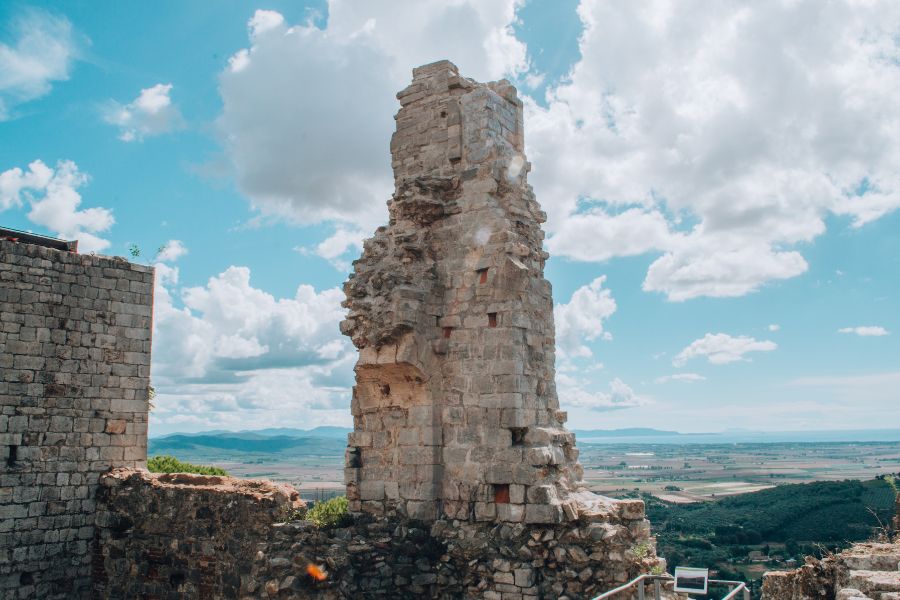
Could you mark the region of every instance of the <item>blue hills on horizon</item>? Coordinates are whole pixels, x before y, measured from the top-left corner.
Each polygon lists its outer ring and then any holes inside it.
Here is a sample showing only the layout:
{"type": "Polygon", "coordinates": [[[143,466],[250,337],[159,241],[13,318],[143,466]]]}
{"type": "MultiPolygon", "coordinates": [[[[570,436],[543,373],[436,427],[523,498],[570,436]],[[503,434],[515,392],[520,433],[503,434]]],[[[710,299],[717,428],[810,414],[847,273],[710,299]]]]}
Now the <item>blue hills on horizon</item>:
{"type": "MultiPolygon", "coordinates": [[[[778,431],[772,432],[732,429],[720,432],[698,433],[687,433],[649,428],[573,430],[579,443],[586,444],[636,443],[651,444],[722,444],[745,443],[849,443],[900,442],[900,429],[797,431],[778,431]]],[[[201,446],[235,449],[252,448],[259,452],[278,452],[286,448],[315,445],[336,446],[335,442],[344,445],[351,428],[336,426],[321,426],[310,429],[288,428],[270,428],[235,431],[219,430],[191,433],[175,433],[150,438],[150,445],[155,448],[201,446]]]]}

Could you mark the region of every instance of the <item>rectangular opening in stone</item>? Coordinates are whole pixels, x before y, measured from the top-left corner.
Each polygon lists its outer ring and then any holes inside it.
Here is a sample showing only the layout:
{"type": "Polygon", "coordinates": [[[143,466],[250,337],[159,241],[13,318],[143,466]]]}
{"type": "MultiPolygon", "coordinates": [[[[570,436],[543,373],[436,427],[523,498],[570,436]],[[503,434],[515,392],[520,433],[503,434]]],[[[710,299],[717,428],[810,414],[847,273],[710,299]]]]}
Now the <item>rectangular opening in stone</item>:
{"type": "Polygon", "coordinates": [[[528,428],[526,427],[510,427],[512,443],[513,446],[520,446],[524,444],[525,435],[527,434],[528,428]]]}
{"type": "Polygon", "coordinates": [[[482,284],[487,283],[488,275],[488,270],[487,268],[483,268],[476,271],[479,276],[479,283],[482,284]]]}
{"type": "Polygon", "coordinates": [[[510,488],[509,484],[494,484],[494,502],[497,504],[510,504],[510,488]]]}
{"type": "Polygon", "coordinates": [[[497,326],[497,313],[488,313],[488,326],[492,328],[498,327],[497,326]]]}
{"type": "Polygon", "coordinates": [[[450,338],[453,328],[451,327],[444,327],[443,330],[443,338],[450,338]]]}
{"type": "Polygon", "coordinates": [[[17,460],[17,455],[18,445],[10,445],[8,448],[8,453],[7,457],[6,462],[7,467],[13,467],[17,460]]]}

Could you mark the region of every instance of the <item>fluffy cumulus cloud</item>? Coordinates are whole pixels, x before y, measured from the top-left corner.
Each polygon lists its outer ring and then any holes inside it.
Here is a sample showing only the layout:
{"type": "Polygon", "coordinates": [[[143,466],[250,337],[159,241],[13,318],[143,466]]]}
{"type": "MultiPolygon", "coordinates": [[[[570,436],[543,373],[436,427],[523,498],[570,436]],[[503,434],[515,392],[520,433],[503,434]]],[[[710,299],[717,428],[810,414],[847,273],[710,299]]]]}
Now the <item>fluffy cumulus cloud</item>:
{"type": "Polygon", "coordinates": [[[145,138],[169,132],[181,126],[183,122],[180,112],[172,102],[171,97],[172,84],[164,84],[160,83],[148,88],[142,89],[137,97],[131,102],[124,105],[114,101],[110,102],[104,110],[104,121],[118,127],[119,131],[119,139],[127,142],[141,141],[145,138]]]}
{"type": "Polygon", "coordinates": [[[159,392],[153,422],[156,431],[190,428],[261,426],[277,424],[333,423],[345,420],[355,351],[339,334],[338,323],[343,317],[342,292],[336,288],[318,292],[309,285],[300,285],[293,297],[277,298],[251,285],[249,268],[233,266],[211,279],[203,286],[179,288],[177,265],[159,261],[155,296],[153,381],[159,392]]]}
{"type": "Polygon", "coordinates": [[[299,246],[294,249],[304,255],[316,255],[331,263],[337,270],[348,271],[351,265],[351,261],[359,255],[363,248],[363,241],[369,234],[361,229],[343,227],[338,226],[333,233],[314,247],[299,246]]]}
{"type": "Polygon", "coordinates": [[[223,110],[218,122],[226,154],[240,189],[263,215],[304,223],[332,220],[368,231],[385,218],[385,203],[393,186],[388,145],[394,126],[392,116],[399,107],[393,95],[409,83],[412,66],[451,57],[467,75],[489,80],[522,71],[527,67],[525,46],[513,36],[512,25],[519,0],[377,1],[363,3],[330,0],[327,25],[323,30],[312,23],[289,24],[278,12],[258,10],[248,23],[249,45],[234,54],[219,79],[223,110]]]}
{"type": "Polygon", "coordinates": [[[115,223],[111,210],[102,207],[80,208],[82,197],[77,190],[88,182],[88,176],[80,171],[75,163],[67,160],[59,161],[54,169],[39,160],[28,164],[27,170],[16,167],[0,173],[0,211],[16,207],[28,209],[27,216],[32,223],[50,230],[60,238],[79,241],[79,250],[83,252],[101,251],[109,246],[109,241],[96,235],[108,230],[115,223]]]}
{"type": "Polygon", "coordinates": [[[564,360],[580,357],[591,357],[592,352],[587,342],[599,339],[612,339],[611,334],[605,330],[604,323],[616,310],[616,303],[609,289],[603,287],[606,277],[602,276],[576,290],[568,303],[555,305],[554,310],[557,348],[560,358],[564,360]]]}
{"type": "Polygon", "coordinates": [[[774,342],[766,340],[760,341],[748,336],[733,336],[722,333],[713,334],[708,332],[704,337],[696,340],[683,349],[673,360],[673,365],[679,367],[684,365],[691,359],[704,357],[712,364],[724,364],[746,360],[745,355],[751,352],[764,352],[776,350],[777,346],[774,342]]]}
{"type": "Polygon", "coordinates": [[[179,240],[174,239],[168,241],[160,248],[156,259],[161,262],[172,262],[176,261],[188,253],[187,247],[179,240]]]}
{"type": "Polygon", "coordinates": [[[850,327],[840,328],[837,332],[847,334],[853,334],[865,337],[877,337],[889,335],[889,331],[880,326],[857,326],[855,327],[850,327]]]}
{"type": "Polygon", "coordinates": [[[46,95],[52,88],[53,82],[67,80],[72,63],[76,55],[76,47],[71,24],[67,19],[36,10],[27,10],[14,18],[9,29],[12,39],[0,42],[0,121],[11,119],[13,109],[20,104],[46,95]]]}
{"type": "Polygon", "coordinates": [[[650,402],[650,398],[638,394],[628,385],[618,378],[614,378],[610,383],[608,391],[591,391],[587,389],[588,382],[565,375],[558,375],[558,392],[560,400],[560,406],[564,409],[579,408],[602,412],[644,406],[650,402]]]}
{"type": "Polygon", "coordinates": [[[858,228],[900,207],[900,107],[895,98],[900,85],[900,4],[890,0],[818,2],[812,0],[705,3],[697,0],[681,3],[659,0],[647,3],[582,0],[578,10],[585,27],[580,42],[581,57],[562,84],[548,90],[546,106],[526,102],[528,155],[534,166],[532,182],[550,217],[550,250],[583,261],[649,252],[659,254],[648,270],[643,288],[677,301],[702,296],[741,296],[770,282],[795,277],[809,268],[799,249],[825,231],[827,215],[844,215],[858,228]]]}

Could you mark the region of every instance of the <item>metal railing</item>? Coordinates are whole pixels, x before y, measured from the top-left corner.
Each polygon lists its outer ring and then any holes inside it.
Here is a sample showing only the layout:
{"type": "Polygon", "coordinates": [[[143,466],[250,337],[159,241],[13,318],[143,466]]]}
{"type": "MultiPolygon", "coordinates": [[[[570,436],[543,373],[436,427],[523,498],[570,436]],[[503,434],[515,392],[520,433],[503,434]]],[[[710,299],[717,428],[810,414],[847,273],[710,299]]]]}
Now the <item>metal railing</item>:
{"type": "MultiPolygon", "coordinates": [[[[645,600],[645,588],[646,582],[652,581],[654,585],[654,594],[655,600],[660,600],[663,586],[665,585],[674,584],[674,577],[668,574],[657,575],[643,574],[622,585],[593,598],[593,600],[604,600],[637,586],[637,594],[638,600],[645,600]]],[[[738,593],[743,592],[743,596],[742,600],[750,600],[750,592],[744,582],[725,580],[719,580],[709,579],[708,584],[720,584],[729,586],[729,592],[720,600],[732,600],[737,597],[738,593]]]]}

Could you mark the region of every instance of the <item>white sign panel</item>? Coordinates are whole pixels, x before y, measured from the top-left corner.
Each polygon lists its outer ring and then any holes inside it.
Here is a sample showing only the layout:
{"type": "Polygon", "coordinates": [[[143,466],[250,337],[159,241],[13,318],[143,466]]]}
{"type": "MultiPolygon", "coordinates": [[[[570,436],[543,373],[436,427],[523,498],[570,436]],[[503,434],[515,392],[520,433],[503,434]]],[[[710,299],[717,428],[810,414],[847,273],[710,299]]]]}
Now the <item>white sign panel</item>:
{"type": "Polygon", "coordinates": [[[685,567],[676,567],[675,572],[675,582],[674,591],[705,595],[707,593],[708,577],[708,569],[685,567]]]}

